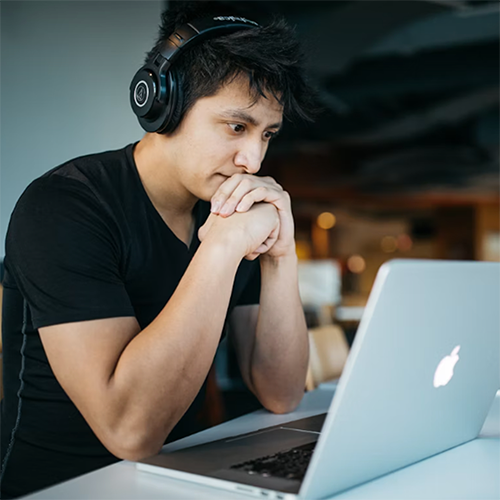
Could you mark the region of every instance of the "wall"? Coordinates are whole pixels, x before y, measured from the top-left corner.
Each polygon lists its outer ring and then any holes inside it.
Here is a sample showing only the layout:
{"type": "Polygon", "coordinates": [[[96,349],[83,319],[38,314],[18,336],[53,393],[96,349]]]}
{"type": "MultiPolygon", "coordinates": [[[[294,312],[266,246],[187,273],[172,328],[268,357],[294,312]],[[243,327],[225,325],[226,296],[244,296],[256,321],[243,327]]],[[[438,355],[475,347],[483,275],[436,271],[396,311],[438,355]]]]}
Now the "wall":
{"type": "Polygon", "coordinates": [[[1,27],[1,103],[1,148],[0,258],[4,257],[4,241],[10,215],[17,200],[25,188],[32,180],[51,168],[73,157],[99,151],[119,148],[142,137],[142,131],[129,107],[128,88],[131,78],[142,63],[146,51],[150,49],[157,35],[163,1],[15,1],[0,1],[1,27]]]}

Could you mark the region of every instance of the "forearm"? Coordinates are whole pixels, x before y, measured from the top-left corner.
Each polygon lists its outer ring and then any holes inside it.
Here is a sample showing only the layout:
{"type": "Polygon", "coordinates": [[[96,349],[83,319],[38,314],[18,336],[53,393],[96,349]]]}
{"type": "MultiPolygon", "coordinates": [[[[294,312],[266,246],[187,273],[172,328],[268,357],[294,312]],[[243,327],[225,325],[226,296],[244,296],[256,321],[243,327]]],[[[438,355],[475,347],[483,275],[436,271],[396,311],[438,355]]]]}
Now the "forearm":
{"type": "Polygon", "coordinates": [[[107,429],[116,434],[110,441],[119,442],[125,439],[120,455],[124,458],[139,458],[133,455],[152,454],[159,450],[168,434],[190,405],[201,387],[213,360],[221,334],[239,259],[221,245],[214,246],[202,243],[173,295],[156,319],[129,342],[119,358],[114,371],[106,388],[108,403],[103,411],[107,411],[107,429]]]}
{"type": "Polygon", "coordinates": [[[262,281],[258,322],[250,369],[251,381],[254,392],[265,407],[274,412],[280,413],[291,411],[300,401],[303,395],[309,355],[309,347],[306,324],[298,290],[297,259],[295,255],[277,259],[266,258],[264,254],[261,258],[261,271],[262,281]]]}

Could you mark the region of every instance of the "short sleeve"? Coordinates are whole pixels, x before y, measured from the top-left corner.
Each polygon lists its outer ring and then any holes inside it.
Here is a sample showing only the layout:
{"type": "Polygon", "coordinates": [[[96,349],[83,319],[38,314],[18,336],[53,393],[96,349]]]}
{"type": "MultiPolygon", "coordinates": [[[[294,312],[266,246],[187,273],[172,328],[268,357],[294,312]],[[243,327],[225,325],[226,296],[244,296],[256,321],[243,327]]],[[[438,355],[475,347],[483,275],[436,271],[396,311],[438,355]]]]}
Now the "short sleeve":
{"type": "Polygon", "coordinates": [[[85,184],[77,180],[56,175],[40,178],[30,185],[19,200],[12,215],[6,239],[6,261],[22,294],[30,307],[34,328],[63,323],[123,316],[134,316],[134,310],[127,293],[120,269],[124,251],[119,232],[113,217],[85,184]]]}

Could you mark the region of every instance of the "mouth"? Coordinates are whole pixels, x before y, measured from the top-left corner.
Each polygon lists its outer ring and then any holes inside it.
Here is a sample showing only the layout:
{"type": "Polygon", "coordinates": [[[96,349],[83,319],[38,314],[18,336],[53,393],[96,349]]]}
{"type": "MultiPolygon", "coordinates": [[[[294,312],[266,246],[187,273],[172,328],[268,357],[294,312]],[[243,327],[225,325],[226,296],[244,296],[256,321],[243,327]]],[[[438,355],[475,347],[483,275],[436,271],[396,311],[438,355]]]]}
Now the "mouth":
{"type": "Polygon", "coordinates": [[[223,174],[217,173],[216,173],[214,177],[217,181],[218,182],[222,184],[224,182],[231,177],[223,174]]]}

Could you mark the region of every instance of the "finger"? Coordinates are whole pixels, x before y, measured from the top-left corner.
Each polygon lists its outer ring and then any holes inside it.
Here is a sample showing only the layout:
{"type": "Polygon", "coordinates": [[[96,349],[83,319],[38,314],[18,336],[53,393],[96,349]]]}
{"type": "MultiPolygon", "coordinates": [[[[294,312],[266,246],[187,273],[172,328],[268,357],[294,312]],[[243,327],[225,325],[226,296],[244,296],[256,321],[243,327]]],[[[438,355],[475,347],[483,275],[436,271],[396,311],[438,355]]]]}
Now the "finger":
{"type": "MultiPolygon", "coordinates": [[[[266,242],[260,245],[254,252],[260,255],[261,254],[265,253],[273,246],[270,242],[266,241],[266,242]]],[[[273,243],[276,241],[274,240],[272,243],[273,243]]]]}
{"type": "MultiPolygon", "coordinates": [[[[221,185],[212,198],[212,212],[226,217],[234,213],[237,205],[245,195],[255,189],[262,187],[269,189],[272,192],[280,193],[284,192],[282,187],[271,177],[259,177],[248,174],[235,174],[221,185]]],[[[276,208],[284,209],[286,208],[284,203],[280,203],[276,208]]],[[[265,201],[273,202],[270,199],[265,201]]],[[[277,201],[279,199],[272,197],[277,201]]]]}
{"type": "Polygon", "coordinates": [[[259,255],[267,253],[273,246],[276,241],[276,239],[272,240],[266,240],[266,242],[262,243],[259,247],[252,252],[252,254],[256,254],[259,255]]]}
{"type": "Polygon", "coordinates": [[[251,261],[255,260],[260,254],[256,252],[254,252],[245,256],[245,259],[251,261]]]}
{"type": "Polygon", "coordinates": [[[259,180],[258,178],[253,178],[249,176],[241,180],[241,181],[235,188],[231,194],[226,200],[224,204],[221,208],[219,212],[220,216],[226,217],[233,214],[237,206],[246,195],[254,190],[262,188],[262,189],[266,189],[259,180]]]}
{"type": "Polygon", "coordinates": [[[213,224],[216,216],[212,214],[211,213],[203,225],[199,228],[198,233],[198,239],[202,242],[206,235],[209,231],[213,224]]]}
{"type": "Polygon", "coordinates": [[[246,194],[237,205],[235,208],[235,211],[240,212],[246,212],[251,208],[253,204],[266,201],[267,202],[272,203],[274,198],[277,198],[277,196],[273,196],[269,193],[267,188],[261,186],[246,194]]]}
{"type": "Polygon", "coordinates": [[[216,192],[211,199],[211,212],[218,215],[220,210],[226,201],[243,179],[244,174],[236,174],[229,178],[221,184],[216,192]]]}
{"type": "Polygon", "coordinates": [[[277,231],[273,231],[267,239],[256,249],[253,251],[259,254],[265,253],[273,247],[276,242],[277,241],[279,232],[277,231]]]}
{"type": "Polygon", "coordinates": [[[253,260],[260,255],[268,252],[274,245],[278,239],[279,233],[279,224],[277,224],[268,237],[265,241],[261,244],[251,253],[244,257],[248,260],[253,260]]]}
{"type": "Polygon", "coordinates": [[[291,204],[289,194],[285,191],[281,189],[278,190],[267,187],[259,187],[247,194],[236,207],[234,211],[241,212],[247,212],[255,203],[264,202],[274,205],[276,209],[283,214],[291,211],[291,204]]]}

